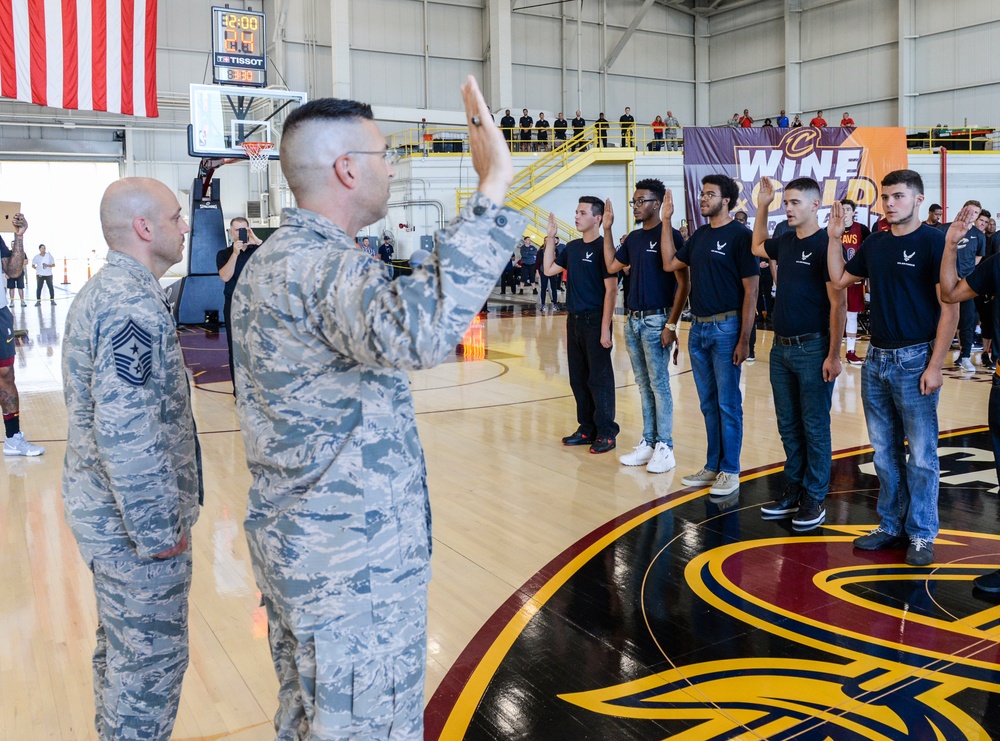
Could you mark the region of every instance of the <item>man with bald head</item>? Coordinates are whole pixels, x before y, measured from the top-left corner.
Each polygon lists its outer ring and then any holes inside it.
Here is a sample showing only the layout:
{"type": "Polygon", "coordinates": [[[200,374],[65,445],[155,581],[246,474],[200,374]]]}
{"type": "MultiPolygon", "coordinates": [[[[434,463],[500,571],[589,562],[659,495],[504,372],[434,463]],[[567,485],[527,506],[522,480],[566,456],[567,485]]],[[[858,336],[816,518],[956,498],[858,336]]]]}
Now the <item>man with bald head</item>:
{"type": "Polygon", "coordinates": [[[238,410],[252,482],[245,525],[255,576],[267,611],[272,658],[280,684],[275,726],[277,739],[422,739],[427,589],[431,540],[426,474],[407,371],[436,365],[448,357],[489,295],[526,224],[525,216],[501,206],[514,173],[510,153],[472,77],[463,87],[472,162],[479,177],[479,186],[452,223],[436,234],[436,247],[414,272],[392,281],[383,265],[353,247],[353,235],[386,215],[395,152],[388,151],[368,105],[346,100],[318,99],[301,106],[284,121],[280,165],[299,206],[283,211],[281,225],[249,262],[232,301],[238,410]]]}
{"type": "Polygon", "coordinates": [[[69,425],[63,480],[65,518],[93,575],[98,617],[97,644],[93,659],[95,721],[100,739],[169,740],[177,711],[183,676],[188,663],[187,616],[191,578],[190,531],[197,518],[202,491],[200,456],[190,402],[190,391],[171,313],[159,281],[168,268],[181,260],[187,228],[176,196],[159,181],[131,177],[113,183],[104,194],[99,211],[109,250],[105,266],[80,290],[70,307],[63,344],[62,368],[69,425]]]}

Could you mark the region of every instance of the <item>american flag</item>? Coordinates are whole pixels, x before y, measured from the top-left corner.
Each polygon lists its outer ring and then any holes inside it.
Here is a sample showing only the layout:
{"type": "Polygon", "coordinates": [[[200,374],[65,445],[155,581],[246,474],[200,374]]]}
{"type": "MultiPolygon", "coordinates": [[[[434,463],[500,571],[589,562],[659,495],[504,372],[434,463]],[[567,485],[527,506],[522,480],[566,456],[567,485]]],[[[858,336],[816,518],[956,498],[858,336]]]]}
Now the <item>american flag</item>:
{"type": "Polygon", "coordinates": [[[0,97],[60,108],[102,111],[149,117],[157,117],[156,79],[157,0],[0,0],[0,97]]]}

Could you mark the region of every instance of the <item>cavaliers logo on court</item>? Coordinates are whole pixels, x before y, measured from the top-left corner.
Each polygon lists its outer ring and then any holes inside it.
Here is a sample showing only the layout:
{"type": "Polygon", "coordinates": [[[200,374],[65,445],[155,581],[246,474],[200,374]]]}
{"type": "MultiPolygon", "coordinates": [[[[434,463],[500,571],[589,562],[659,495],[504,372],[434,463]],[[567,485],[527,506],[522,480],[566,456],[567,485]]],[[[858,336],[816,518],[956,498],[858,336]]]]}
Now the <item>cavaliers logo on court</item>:
{"type": "Polygon", "coordinates": [[[595,532],[561,555],[507,601],[468,647],[427,706],[427,737],[446,739],[676,739],[696,741],[731,739],[986,739],[1000,736],[1000,598],[974,591],[971,580],[1000,567],[997,481],[987,431],[975,428],[946,434],[941,437],[941,532],[935,544],[936,563],[927,567],[904,566],[903,551],[858,552],[850,541],[876,524],[877,484],[869,448],[835,454],[826,523],[807,532],[794,532],[790,520],[763,521],[759,509],[785,487],[780,465],[744,475],[740,497],[712,503],[704,491],[680,490],[633,510],[595,532]]]}

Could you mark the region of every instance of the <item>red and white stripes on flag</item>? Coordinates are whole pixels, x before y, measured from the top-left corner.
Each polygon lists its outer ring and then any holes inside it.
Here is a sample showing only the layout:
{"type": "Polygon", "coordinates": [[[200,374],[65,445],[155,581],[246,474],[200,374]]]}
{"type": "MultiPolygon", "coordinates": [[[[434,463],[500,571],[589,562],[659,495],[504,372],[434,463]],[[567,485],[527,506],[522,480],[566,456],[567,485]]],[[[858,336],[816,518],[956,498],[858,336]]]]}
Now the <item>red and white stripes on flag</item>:
{"type": "Polygon", "coordinates": [[[157,0],[0,0],[0,97],[60,108],[102,111],[149,117],[157,117],[156,79],[157,0]]]}

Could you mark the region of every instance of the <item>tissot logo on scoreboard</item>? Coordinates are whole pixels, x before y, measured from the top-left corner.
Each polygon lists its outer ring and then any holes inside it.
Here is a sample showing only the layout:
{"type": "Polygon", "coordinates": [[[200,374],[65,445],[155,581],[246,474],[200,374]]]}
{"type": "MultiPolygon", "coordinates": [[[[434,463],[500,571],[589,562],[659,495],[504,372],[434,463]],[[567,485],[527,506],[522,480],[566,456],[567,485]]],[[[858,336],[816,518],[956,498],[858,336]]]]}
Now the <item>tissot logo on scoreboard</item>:
{"type": "Polygon", "coordinates": [[[809,177],[819,182],[822,198],[819,220],[821,225],[826,225],[830,207],[835,201],[847,198],[857,202],[856,221],[873,224],[880,216],[878,183],[887,172],[907,167],[904,129],[895,128],[881,129],[862,127],[853,129],[844,128],[754,129],[697,128],[685,130],[685,180],[689,221],[697,226],[707,223],[698,210],[697,190],[703,175],[722,172],[734,178],[740,184],[740,195],[733,211],[746,211],[751,227],[756,217],[756,201],[760,178],[766,176],[776,183],[777,196],[769,213],[769,229],[785,218],[781,202],[783,185],[799,177],[809,177]]]}

